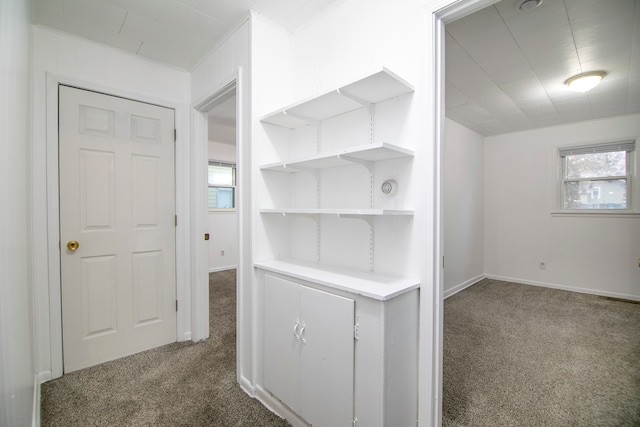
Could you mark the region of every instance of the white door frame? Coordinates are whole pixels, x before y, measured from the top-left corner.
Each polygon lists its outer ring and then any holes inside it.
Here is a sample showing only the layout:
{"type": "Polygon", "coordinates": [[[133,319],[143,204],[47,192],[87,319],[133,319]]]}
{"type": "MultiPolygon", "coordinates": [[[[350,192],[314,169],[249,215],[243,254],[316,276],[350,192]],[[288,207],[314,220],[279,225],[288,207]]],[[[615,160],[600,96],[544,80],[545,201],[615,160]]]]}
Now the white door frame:
{"type": "MultiPolygon", "coordinates": [[[[189,217],[190,206],[189,199],[190,190],[188,154],[189,150],[189,131],[185,117],[188,107],[168,101],[71,78],[48,73],[46,85],[46,153],[38,154],[46,157],[46,186],[47,208],[46,212],[33,212],[33,226],[46,231],[47,259],[33,260],[48,264],[48,273],[46,286],[48,290],[48,308],[43,299],[37,300],[35,310],[37,314],[48,312],[49,330],[38,331],[38,337],[43,338],[49,337],[48,342],[38,342],[38,351],[50,354],[50,372],[39,372],[40,381],[63,376],[63,366],[61,300],[59,210],[58,113],[58,85],[66,85],[172,109],[175,111],[175,127],[178,135],[175,153],[175,180],[176,184],[175,203],[176,214],[179,218],[176,230],[176,296],[179,302],[188,300],[194,286],[190,278],[189,259],[190,222],[189,217]]],[[[187,308],[179,307],[176,323],[176,341],[183,341],[191,338],[191,314],[187,308]]],[[[40,236],[33,236],[35,246],[38,242],[40,236]]]]}
{"type": "MultiPolygon", "coordinates": [[[[193,261],[191,265],[193,277],[196,285],[191,300],[194,309],[193,326],[193,340],[198,341],[209,337],[209,291],[207,251],[203,235],[208,232],[207,178],[208,150],[208,126],[207,115],[209,111],[226,100],[235,93],[236,97],[236,163],[240,172],[251,166],[245,164],[242,155],[244,143],[242,128],[243,119],[242,115],[243,101],[241,94],[241,81],[242,69],[238,68],[236,72],[229,76],[202,97],[191,104],[191,120],[193,132],[192,153],[193,204],[192,219],[194,230],[192,244],[193,261]]],[[[242,291],[241,286],[245,261],[241,255],[243,251],[243,219],[248,214],[242,202],[241,194],[249,188],[248,183],[240,180],[236,190],[236,206],[238,214],[238,247],[236,285],[237,304],[236,313],[237,354],[238,378],[240,375],[241,345],[243,333],[242,324],[242,291]]]]}
{"type": "Polygon", "coordinates": [[[443,176],[444,158],[445,87],[446,76],[445,71],[445,25],[497,2],[501,0],[459,0],[443,7],[433,13],[433,31],[432,35],[434,88],[434,127],[433,132],[435,143],[434,185],[435,195],[434,218],[435,237],[434,244],[434,283],[436,287],[436,303],[434,317],[437,329],[434,335],[434,349],[436,353],[434,360],[432,382],[431,386],[435,397],[430,420],[420,420],[428,425],[438,426],[442,424],[443,368],[443,343],[444,275],[444,238],[443,196],[444,188],[443,176]]]}

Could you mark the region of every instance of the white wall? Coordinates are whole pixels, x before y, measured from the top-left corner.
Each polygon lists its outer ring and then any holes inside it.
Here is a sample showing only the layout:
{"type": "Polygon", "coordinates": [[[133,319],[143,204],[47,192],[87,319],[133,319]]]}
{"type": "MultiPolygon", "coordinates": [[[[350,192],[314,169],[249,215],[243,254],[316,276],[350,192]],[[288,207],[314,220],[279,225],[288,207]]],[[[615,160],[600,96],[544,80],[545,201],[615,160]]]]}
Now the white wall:
{"type": "MultiPolygon", "coordinates": [[[[270,195],[268,189],[264,183],[263,176],[257,167],[275,156],[274,150],[268,151],[272,146],[267,138],[264,127],[259,121],[260,117],[295,101],[293,88],[294,84],[292,56],[292,36],[281,28],[259,16],[254,16],[252,23],[252,117],[254,121],[252,125],[253,155],[254,197],[257,209],[258,200],[270,195]]],[[[253,257],[257,260],[263,260],[272,257],[274,243],[271,236],[267,235],[263,222],[265,218],[258,214],[254,214],[256,226],[253,231],[253,257]]]]}
{"type": "Polygon", "coordinates": [[[31,189],[29,175],[30,107],[30,5],[28,0],[1,0],[0,5],[0,234],[0,318],[0,426],[31,426],[34,403],[34,383],[35,378],[34,357],[33,296],[31,270],[30,217],[30,197],[31,189]]]}
{"type": "MultiPolygon", "coordinates": [[[[287,104],[324,92],[362,77],[385,66],[414,85],[416,89],[403,115],[403,127],[394,137],[402,145],[415,150],[415,157],[405,189],[415,214],[409,227],[410,234],[401,250],[403,254],[400,271],[407,276],[421,277],[420,406],[420,425],[436,425],[439,405],[437,379],[439,368],[438,332],[440,319],[436,308],[440,297],[439,285],[434,280],[435,274],[434,255],[435,165],[433,80],[432,13],[453,1],[429,1],[403,0],[391,2],[363,0],[350,0],[341,2],[310,25],[293,35],[291,42],[280,39],[275,59],[266,57],[275,49],[263,51],[259,48],[267,42],[254,38],[259,45],[252,47],[255,55],[253,60],[255,116],[259,117],[287,104]],[[288,71],[287,43],[292,43],[293,72],[290,78],[282,74],[288,71]]],[[[256,218],[256,258],[273,256],[277,249],[264,244],[268,241],[281,247],[287,247],[274,232],[269,236],[262,219],[256,218]]],[[[398,273],[398,266],[392,266],[383,259],[376,259],[376,271],[398,273]]],[[[263,147],[264,130],[258,123],[254,128],[254,144],[263,147]]],[[[395,225],[386,229],[376,230],[376,240],[385,238],[396,229],[395,225]]],[[[256,182],[256,194],[264,194],[266,187],[258,178],[256,182]]],[[[272,153],[256,150],[266,161],[272,153]]]]}
{"type": "Polygon", "coordinates": [[[484,223],[485,219],[484,156],[484,137],[451,120],[446,119],[444,133],[443,203],[444,215],[444,253],[445,257],[444,280],[445,297],[453,294],[476,282],[484,277],[484,223]]]}
{"type": "Polygon", "coordinates": [[[208,143],[208,154],[209,160],[228,162],[232,163],[236,161],[236,145],[232,144],[222,143],[210,140],[208,143]]]}
{"type": "MultiPolygon", "coordinates": [[[[425,262],[425,256],[430,249],[423,246],[426,238],[432,242],[430,232],[431,212],[433,205],[433,154],[434,143],[429,122],[432,118],[432,80],[430,58],[430,7],[425,5],[433,2],[420,1],[374,2],[363,0],[351,0],[341,4],[313,24],[296,34],[294,38],[294,75],[296,98],[301,99],[323,92],[357,79],[385,66],[408,81],[416,88],[407,109],[399,108],[395,119],[404,120],[403,125],[397,134],[388,135],[390,141],[415,150],[415,159],[406,183],[409,200],[416,213],[412,227],[416,234],[409,244],[404,274],[419,274],[426,262],[429,271],[431,260],[425,262]]],[[[423,286],[431,287],[432,277],[427,274],[423,286]]],[[[380,130],[374,126],[374,133],[380,130]]]]}
{"type": "MultiPolygon", "coordinates": [[[[191,281],[188,268],[190,258],[189,251],[190,206],[189,183],[189,162],[190,145],[188,119],[189,89],[190,78],[189,73],[165,66],[120,50],[104,46],[88,40],[36,26],[33,30],[33,90],[32,115],[33,146],[32,151],[34,193],[32,199],[34,219],[34,268],[37,345],[37,368],[42,381],[62,374],[60,361],[54,355],[61,355],[61,342],[50,319],[50,309],[57,312],[60,303],[52,289],[59,289],[59,275],[57,262],[48,256],[57,251],[57,225],[50,222],[52,218],[57,218],[57,198],[54,194],[57,190],[56,170],[57,148],[56,125],[57,103],[55,83],[59,80],[82,87],[175,108],[178,137],[176,144],[176,212],[180,221],[176,230],[177,263],[176,267],[178,300],[184,302],[189,300],[191,281]]],[[[190,336],[191,316],[189,304],[181,304],[177,322],[178,339],[186,339],[190,336]]]]}
{"type": "MultiPolygon", "coordinates": [[[[640,300],[640,269],[637,264],[640,253],[640,217],[551,216],[551,212],[557,209],[557,147],[612,141],[635,139],[640,135],[640,115],[631,115],[489,137],[485,138],[486,154],[486,217],[485,240],[485,271],[488,276],[519,282],[640,300]],[[546,263],[545,271],[538,268],[539,260],[546,263]]],[[[636,187],[634,197],[639,199],[640,193],[636,187]]],[[[636,161],[636,176],[638,172],[638,165],[636,161]]]]}
{"type": "MultiPolygon", "coordinates": [[[[219,211],[210,211],[208,214],[208,230],[210,237],[207,248],[208,252],[208,267],[210,272],[232,269],[237,267],[238,251],[238,218],[237,211],[231,211],[227,212],[219,211]],[[224,250],[224,256],[220,253],[224,250]]],[[[222,143],[210,140],[208,144],[208,156],[210,160],[236,163],[236,145],[232,144],[222,143]]]]}
{"type": "MultiPolygon", "coordinates": [[[[237,24],[237,28],[230,34],[201,62],[193,69],[191,77],[191,95],[194,106],[204,101],[226,86],[233,80],[237,80],[236,93],[239,112],[236,123],[239,132],[237,165],[239,173],[238,180],[240,188],[238,192],[236,201],[238,208],[237,218],[239,232],[238,239],[239,247],[237,264],[238,302],[237,314],[238,318],[238,380],[245,391],[253,395],[252,324],[253,326],[252,285],[253,272],[251,236],[252,229],[251,212],[252,201],[251,150],[250,126],[251,120],[250,99],[250,50],[251,20],[247,19],[237,24]]],[[[192,160],[204,166],[202,178],[202,193],[203,209],[206,209],[206,154],[207,148],[204,141],[193,141],[194,149],[201,150],[193,153],[192,160]]],[[[195,230],[196,236],[207,232],[208,223],[205,219],[201,230],[195,230]]],[[[202,253],[206,255],[206,248],[203,240],[197,240],[196,244],[202,244],[202,253]]],[[[193,115],[200,114],[193,111],[193,115]]],[[[206,138],[204,132],[201,137],[206,138]]],[[[208,259],[202,261],[207,264],[208,259]]]]}
{"type": "Polygon", "coordinates": [[[238,217],[237,212],[224,212],[208,212],[208,227],[210,238],[207,249],[208,251],[208,261],[209,272],[214,272],[237,268],[238,238],[238,217]],[[224,250],[224,255],[220,252],[224,250]]]}
{"type": "MultiPolygon", "coordinates": [[[[376,118],[390,114],[394,134],[384,135],[384,125],[377,121],[374,127],[374,140],[382,140],[414,150],[416,155],[411,164],[403,165],[405,175],[400,183],[406,202],[400,206],[415,209],[415,214],[409,226],[400,220],[391,225],[387,222],[375,229],[374,271],[384,274],[421,277],[425,260],[425,239],[431,241],[428,224],[433,193],[423,191],[432,187],[433,141],[428,137],[426,124],[430,118],[429,89],[425,83],[428,73],[423,69],[424,58],[415,52],[427,52],[425,45],[425,24],[426,10],[416,1],[374,2],[363,0],[352,0],[343,3],[331,10],[311,25],[293,35],[293,88],[296,101],[331,90],[386,67],[406,80],[416,88],[413,94],[377,107],[376,118]],[[399,246],[385,245],[401,255],[398,259],[394,254],[384,253],[385,248],[376,243],[402,236],[399,246]]],[[[321,186],[321,198],[351,207],[362,194],[347,191],[351,184],[366,175],[356,168],[351,171],[346,169],[343,194],[328,195],[323,192],[324,182],[321,186]]],[[[322,136],[334,132],[339,135],[346,130],[353,129],[366,113],[354,112],[323,123],[322,136]]],[[[336,260],[360,270],[366,261],[358,258],[361,251],[350,251],[336,260]]],[[[366,223],[344,224],[345,231],[357,233],[357,229],[366,229],[366,223]]],[[[349,133],[354,145],[367,143],[366,138],[360,141],[361,134],[349,133]]],[[[375,176],[375,180],[388,178],[398,170],[387,170],[375,176]]],[[[321,241],[326,242],[336,237],[325,234],[321,235],[321,241]]],[[[429,288],[432,284],[432,277],[426,277],[423,284],[429,288]]],[[[286,106],[286,99],[271,108],[286,106]]],[[[321,138],[321,144],[334,144],[321,138]]],[[[321,255],[331,256],[324,251],[321,255]]],[[[262,114],[270,112],[263,109],[262,114]]]]}
{"type": "MultiPolygon", "coordinates": [[[[351,0],[341,4],[315,23],[295,36],[294,47],[296,90],[300,99],[325,91],[358,78],[384,66],[406,79],[416,88],[409,106],[403,114],[403,128],[392,138],[400,145],[413,149],[415,154],[410,174],[405,181],[407,196],[415,212],[410,228],[411,235],[400,250],[403,255],[401,270],[407,276],[421,277],[420,353],[419,369],[420,375],[419,406],[420,425],[436,425],[437,389],[433,387],[437,376],[439,354],[437,334],[439,320],[435,309],[439,291],[438,285],[434,280],[433,254],[435,237],[433,212],[435,207],[434,186],[435,146],[433,136],[433,85],[431,13],[438,7],[434,2],[404,0],[395,2],[360,0],[351,0]]],[[[386,265],[384,259],[375,259],[382,272],[397,272],[398,266],[386,265]]],[[[376,240],[399,229],[390,226],[387,230],[376,228],[376,240]]]]}

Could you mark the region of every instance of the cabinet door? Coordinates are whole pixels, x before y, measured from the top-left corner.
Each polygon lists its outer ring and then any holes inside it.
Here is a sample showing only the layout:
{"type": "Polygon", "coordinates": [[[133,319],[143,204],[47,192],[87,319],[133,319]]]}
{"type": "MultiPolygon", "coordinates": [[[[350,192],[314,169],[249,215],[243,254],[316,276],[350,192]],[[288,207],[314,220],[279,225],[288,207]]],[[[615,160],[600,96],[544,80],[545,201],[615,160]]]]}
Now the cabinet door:
{"type": "Polygon", "coordinates": [[[305,328],[301,335],[301,389],[301,416],[315,427],[332,427],[351,426],[353,418],[354,352],[353,326],[354,322],[354,300],[309,288],[301,287],[300,311],[305,328]]]}
{"type": "Polygon", "coordinates": [[[353,415],[354,347],[353,331],[354,317],[354,300],[320,291],[265,274],[264,305],[264,386],[290,408],[315,427],[330,427],[351,426],[353,415]]]}
{"type": "Polygon", "coordinates": [[[300,374],[301,370],[300,361],[300,347],[297,335],[301,325],[299,312],[301,286],[292,282],[266,275],[265,279],[264,302],[264,386],[290,408],[300,415],[301,405],[300,389],[301,385],[300,374]]]}

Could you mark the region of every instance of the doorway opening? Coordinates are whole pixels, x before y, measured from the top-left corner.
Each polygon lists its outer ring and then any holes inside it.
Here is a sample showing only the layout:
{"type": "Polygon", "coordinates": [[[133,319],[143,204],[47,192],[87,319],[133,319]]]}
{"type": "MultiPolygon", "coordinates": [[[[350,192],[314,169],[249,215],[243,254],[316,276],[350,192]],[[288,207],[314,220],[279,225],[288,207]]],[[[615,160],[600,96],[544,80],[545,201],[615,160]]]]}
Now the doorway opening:
{"type": "MultiPolygon", "coordinates": [[[[610,133],[602,122],[591,128],[582,124],[606,114],[615,115],[625,111],[626,97],[622,103],[614,100],[614,86],[624,81],[628,66],[619,71],[610,56],[596,56],[590,42],[612,37],[610,27],[599,24],[607,21],[608,14],[573,7],[571,2],[546,2],[537,9],[523,10],[523,2],[468,1],[458,2],[434,14],[434,39],[436,84],[438,95],[435,107],[440,174],[438,202],[441,220],[438,224],[440,257],[446,255],[446,270],[442,266],[439,284],[441,292],[440,307],[445,307],[444,300],[485,278],[509,282],[563,289],[566,285],[555,284],[546,262],[556,256],[552,249],[554,240],[569,241],[570,234],[549,233],[549,237],[541,231],[557,226],[557,221],[546,222],[529,219],[548,215],[557,205],[556,161],[558,149],[563,147],[565,125],[571,125],[572,139],[598,138],[597,129],[610,133]],[[593,69],[616,70],[619,79],[601,92],[594,91],[587,95],[570,92],[563,81],[573,74],[593,69]],[[543,182],[520,186],[517,191],[527,195],[530,188],[537,187],[540,200],[531,200],[529,216],[523,214],[524,209],[503,209],[510,204],[516,205],[518,197],[505,191],[504,182],[527,182],[527,177],[539,173],[543,182]],[[516,267],[511,256],[524,260],[532,258],[526,251],[526,247],[535,247],[543,261],[526,261],[516,267]],[[606,94],[610,101],[608,112],[595,113],[589,105],[600,105],[597,99],[606,94]],[[512,140],[523,144],[506,156],[504,149],[512,140]],[[551,34],[555,28],[563,28],[553,37],[540,37],[542,32],[551,34]],[[526,138],[540,131],[545,128],[545,138],[526,138]],[[547,20],[550,15],[560,20],[552,24],[547,20]],[[446,78],[444,70],[445,44],[447,57],[446,78]],[[586,40],[581,34],[599,35],[586,40]],[[511,233],[525,228],[528,233],[511,233]],[[529,45],[525,40],[535,40],[535,45],[529,45]],[[518,156],[526,160],[518,164],[518,156]],[[544,54],[536,56],[537,49],[544,54]]],[[[615,24],[633,26],[634,2],[619,2],[616,17],[627,15],[629,20],[615,24]]],[[[452,298],[449,302],[444,331],[453,330],[452,298]]],[[[449,345],[445,362],[450,368],[454,345],[449,345]]],[[[450,386],[455,382],[449,378],[447,390],[464,389],[450,386]]],[[[631,50],[623,48],[619,57],[625,57],[631,50]]],[[[473,355],[459,350],[469,359],[473,355]]],[[[575,252],[567,245],[566,252],[575,252]]],[[[562,268],[572,270],[565,263],[562,268]]]]}
{"type": "MultiPolygon", "coordinates": [[[[217,294],[209,294],[210,275],[224,276],[224,283],[234,282],[236,298],[239,293],[238,281],[241,275],[236,273],[240,266],[240,243],[241,181],[237,179],[244,165],[239,157],[240,145],[238,118],[239,105],[237,90],[237,79],[233,79],[194,107],[194,174],[196,181],[194,187],[198,196],[194,202],[197,234],[193,237],[197,246],[193,273],[196,279],[196,293],[192,297],[192,304],[201,315],[194,321],[193,336],[194,341],[208,338],[210,334],[209,312],[215,304],[210,304],[210,296],[215,298],[217,294]]],[[[236,311],[236,335],[240,335],[237,327],[239,307],[236,311]]]]}
{"type": "MultiPolygon", "coordinates": [[[[435,85],[434,102],[434,136],[436,143],[435,161],[436,193],[435,221],[436,237],[434,255],[435,275],[434,280],[438,287],[438,297],[436,317],[439,321],[437,343],[438,348],[433,383],[434,389],[440,398],[433,412],[433,421],[435,425],[441,425],[443,417],[443,402],[444,398],[443,377],[444,312],[444,299],[448,296],[445,286],[445,216],[447,212],[444,203],[445,192],[447,188],[445,164],[445,83],[446,79],[445,68],[446,35],[444,26],[495,3],[500,0],[460,0],[434,13],[433,18],[433,71],[435,85]]],[[[457,261],[452,259],[447,259],[447,266],[457,261]]]]}
{"type": "MultiPolygon", "coordinates": [[[[238,277],[237,273],[239,250],[239,216],[237,195],[239,191],[238,170],[236,115],[237,99],[236,90],[231,90],[219,99],[215,106],[207,112],[207,233],[209,237],[207,243],[207,266],[210,297],[209,301],[211,337],[220,336],[237,336],[236,329],[238,277]],[[228,329],[233,329],[233,335],[228,329]]],[[[223,338],[220,345],[237,345],[223,338]]]]}
{"type": "Polygon", "coordinates": [[[230,92],[220,102],[207,112],[208,139],[207,148],[207,228],[210,237],[207,244],[208,256],[208,273],[237,269],[238,242],[238,209],[237,204],[238,180],[236,128],[236,107],[237,99],[235,90],[230,92]]]}

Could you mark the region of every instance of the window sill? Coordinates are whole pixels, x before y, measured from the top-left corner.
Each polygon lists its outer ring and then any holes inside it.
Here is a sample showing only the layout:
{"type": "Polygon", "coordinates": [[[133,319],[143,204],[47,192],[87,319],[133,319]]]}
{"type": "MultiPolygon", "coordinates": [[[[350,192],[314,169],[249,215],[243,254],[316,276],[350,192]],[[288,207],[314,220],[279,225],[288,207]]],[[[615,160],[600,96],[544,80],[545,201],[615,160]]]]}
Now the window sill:
{"type": "Polygon", "coordinates": [[[552,211],[551,214],[552,217],[584,217],[593,218],[640,218],[640,212],[636,212],[624,211],[620,212],[610,211],[552,211]]]}
{"type": "Polygon", "coordinates": [[[213,209],[211,208],[207,210],[210,213],[232,213],[237,212],[237,208],[223,208],[213,209]]]}

